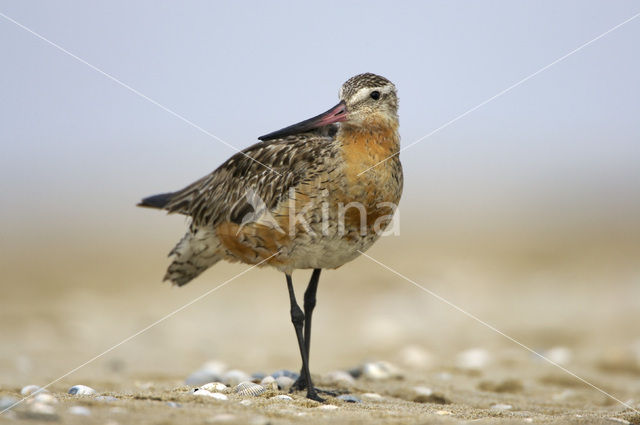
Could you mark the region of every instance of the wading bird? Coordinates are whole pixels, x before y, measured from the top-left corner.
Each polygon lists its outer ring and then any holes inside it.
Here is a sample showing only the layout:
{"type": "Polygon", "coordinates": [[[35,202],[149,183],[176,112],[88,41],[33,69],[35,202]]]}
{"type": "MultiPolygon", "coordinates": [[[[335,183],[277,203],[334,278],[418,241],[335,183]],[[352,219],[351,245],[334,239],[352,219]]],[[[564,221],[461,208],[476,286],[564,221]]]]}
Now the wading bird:
{"type": "Polygon", "coordinates": [[[322,401],[313,385],[309,369],[311,323],[321,269],[336,269],[355,258],[373,244],[388,225],[400,199],[403,183],[402,167],[399,160],[398,101],[395,86],[386,78],[367,72],[353,77],[344,83],[339,92],[340,102],[323,114],[260,137],[261,141],[234,155],[210,174],[178,191],[146,197],[138,205],[186,215],[192,218],[188,231],[170,254],[173,258],[164,278],[181,287],[220,260],[271,266],[285,273],[291,305],[291,318],[296,334],[302,361],[301,373],[291,390],[307,390],[308,399],[322,401]],[[314,269],[304,296],[304,313],[296,302],[291,274],[295,269],[314,269]]]}

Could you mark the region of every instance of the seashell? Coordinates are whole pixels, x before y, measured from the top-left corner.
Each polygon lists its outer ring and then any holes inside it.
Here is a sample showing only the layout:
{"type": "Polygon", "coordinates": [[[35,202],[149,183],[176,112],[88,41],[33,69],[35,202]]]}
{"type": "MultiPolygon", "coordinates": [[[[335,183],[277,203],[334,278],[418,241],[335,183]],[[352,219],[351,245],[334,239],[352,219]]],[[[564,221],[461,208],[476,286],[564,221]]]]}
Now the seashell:
{"type": "Polygon", "coordinates": [[[294,381],[298,379],[300,375],[297,373],[292,371],[286,370],[279,370],[271,374],[272,377],[276,379],[282,376],[285,376],[290,378],[294,380],[294,381]]]}
{"type": "Polygon", "coordinates": [[[72,387],[68,390],[68,394],[75,395],[91,395],[96,394],[96,390],[87,386],[81,385],[76,385],[72,387]]]}
{"type": "Polygon", "coordinates": [[[361,398],[366,400],[373,401],[379,401],[383,399],[383,398],[380,394],[374,393],[363,393],[362,395],[361,393],[361,398]]]}
{"type": "Polygon", "coordinates": [[[352,395],[346,394],[342,395],[339,395],[337,398],[343,401],[350,403],[360,403],[363,401],[358,398],[352,395]]]}
{"type": "Polygon", "coordinates": [[[254,383],[250,381],[244,381],[237,385],[234,390],[236,393],[242,396],[257,396],[265,392],[267,390],[263,386],[254,383]]]}
{"type": "Polygon", "coordinates": [[[218,392],[227,390],[227,386],[222,383],[218,382],[211,382],[200,386],[200,389],[208,390],[214,392],[212,391],[218,392]]]}
{"type": "Polygon", "coordinates": [[[265,373],[260,372],[256,372],[251,375],[252,381],[257,382],[257,381],[261,381],[263,379],[267,376],[265,373]]]}
{"type": "Polygon", "coordinates": [[[197,396],[203,396],[213,398],[219,400],[228,400],[227,396],[221,393],[217,392],[213,392],[203,389],[202,389],[197,388],[193,390],[193,394],[197,396]]]}
{"type": "Polygon", "coordinates": [[[277,378],[276,377],[276,382],[280,390],[287,390],[291,388],[295,381],[290,377],[282,375],[277,378]]]}
{"type": "Polygon", "coordinates": [[[384,361],[379,361],[377,362],[365,363],[362,369],[362,373],[364,377],[375,380],[380,380],[403,377],[400,370],[395,366],[388,362],[384,361]]]}
{"type": "Polygon", "coordinates": [[[225,394],[223,394],[218,392],[214,392],[209,394],[209,396],[215,399],[224,401],[229,399],[228,398],[225,394]]]}
{"type": "Polygon", "coordinates": [[[332,384],[338,384],[351,385],[355,383],[355,379],[352,375],[344,371],[334,371],[330,372],[326,375],[326,379],[332,384]]]}
{"type": "Polygon", "coordinates": [[[92,414],[91,413],[90,409],[84,406],[71,406],[68,410],[69,413],[75,415],[85,416],[89,416],[92,414]]]}
{"type": "Polygon", "coordinates": [[[265,376],[267,377],[263,378],[260,384],[268,390],[278,390],[278,385],[276,381],[276,379],[271,376],[265,376]]]}
{"type": "Polygon", "coordinates": [[[277,395],[271,398],[273,399],[280,400],[289,401],[293,400],[293,398],[287,395],[281,394],[282,395],[277,395]]]}
{"type": "Polygon", "coordinates": [[[37,402],[47,404],[56,404],[59,402],[58,401],[55,397],[48,393],[38,393],[32,398],[33,402],[37,402]]]}
{"type": "Polygon", "coordinates": [[[43,389],[36,385],[27,385],[21,389],[21,395],[26,396],[28,396],[37,392],[42,392],[47,390],[43,389]]]}
{"type": "Polygon", "coordinates": [[[327,410],[334,410],[338,409],[338,406],[329,404],[324,404],[317,407],[318,409],[327,410]]]}
{"type": "Polygon", "coordinates": [[[250,376],[243,371],[239,370],[230,370],[223,375],[221,381],[225,384],[229,386],[235,386],[242,382],[253,380],[250,376]]]}

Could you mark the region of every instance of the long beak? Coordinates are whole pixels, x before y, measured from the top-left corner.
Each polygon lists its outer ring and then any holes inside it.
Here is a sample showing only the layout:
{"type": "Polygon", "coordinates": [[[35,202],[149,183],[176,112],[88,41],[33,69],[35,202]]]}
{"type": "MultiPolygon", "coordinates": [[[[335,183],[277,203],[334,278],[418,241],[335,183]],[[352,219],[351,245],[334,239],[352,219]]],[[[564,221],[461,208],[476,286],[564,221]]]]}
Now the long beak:
{"type": "Polygon", "coordinates": [[[259,137],[258,139],[264,141],[278,138],[282,138],[289,135],[297,134],[307,132],[320,127],[345,120],[347,116],[346,105],[344,101],[341,101],[335,106],[323,113],[314,117],[284,128],[259,137]]]}

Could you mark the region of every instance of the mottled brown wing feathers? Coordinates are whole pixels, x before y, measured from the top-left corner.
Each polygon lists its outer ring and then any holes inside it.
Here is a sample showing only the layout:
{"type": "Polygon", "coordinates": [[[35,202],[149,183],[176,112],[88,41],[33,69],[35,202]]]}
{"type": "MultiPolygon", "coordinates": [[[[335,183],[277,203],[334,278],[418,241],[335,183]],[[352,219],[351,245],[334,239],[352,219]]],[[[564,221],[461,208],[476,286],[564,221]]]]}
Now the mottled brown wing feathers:
{"type": "Polygon", "coordinates": [[[325,136],[305,134],[258,143],[231,157],[213,172],[183,189],[172,194],[170,200],[163,208],[172,213],[179,213],[191,216],[195,225],[213,225],[227,221],[239,223],[245,215],[253,211],[255,204],[249,201],[256,194],[268,209],[274,209],[279,202],[287,198],[290,187],[295,187],[303,180],[317,174],[318,170],[325,166],[325,159],[336,157],[331,151],[335,149],[333,139],[325,136]]]}

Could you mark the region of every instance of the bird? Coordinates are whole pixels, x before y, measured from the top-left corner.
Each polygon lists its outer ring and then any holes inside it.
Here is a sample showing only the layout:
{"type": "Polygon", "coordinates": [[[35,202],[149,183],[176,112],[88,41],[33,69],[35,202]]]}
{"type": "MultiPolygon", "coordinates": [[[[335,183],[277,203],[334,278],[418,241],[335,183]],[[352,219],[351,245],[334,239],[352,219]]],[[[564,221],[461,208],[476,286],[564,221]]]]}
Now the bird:
{"type": "Polygon", "coordinates": [[[403,173],[399,157],[400,145],[397,90],[394,84],[383,76],[364,72],[349,79],[339,89],[339,103],[322,114],[259,137],[257,143],[233,155],[214,171],[180,190],[146,197],[138,205],[190,217],[188,231],[168,255],[173,258],[164,278],[178,286],[183,286],[221,260],[272,267],[285,274],[290,304],[290,313],[302,362],[301,372],[290,391],[307,391],[306,398],[321,402],[326,401],[319,394],[336,394],[314,388],[309,368],[312,314],[315,307],[320,274],[323,269],[335,269],[353,260],[370,247],[391,223],[402,193],[403,173]],[[304,295],[303,312],[296,300],[292,277],[293,270],[313,270],[304,295]]]}

